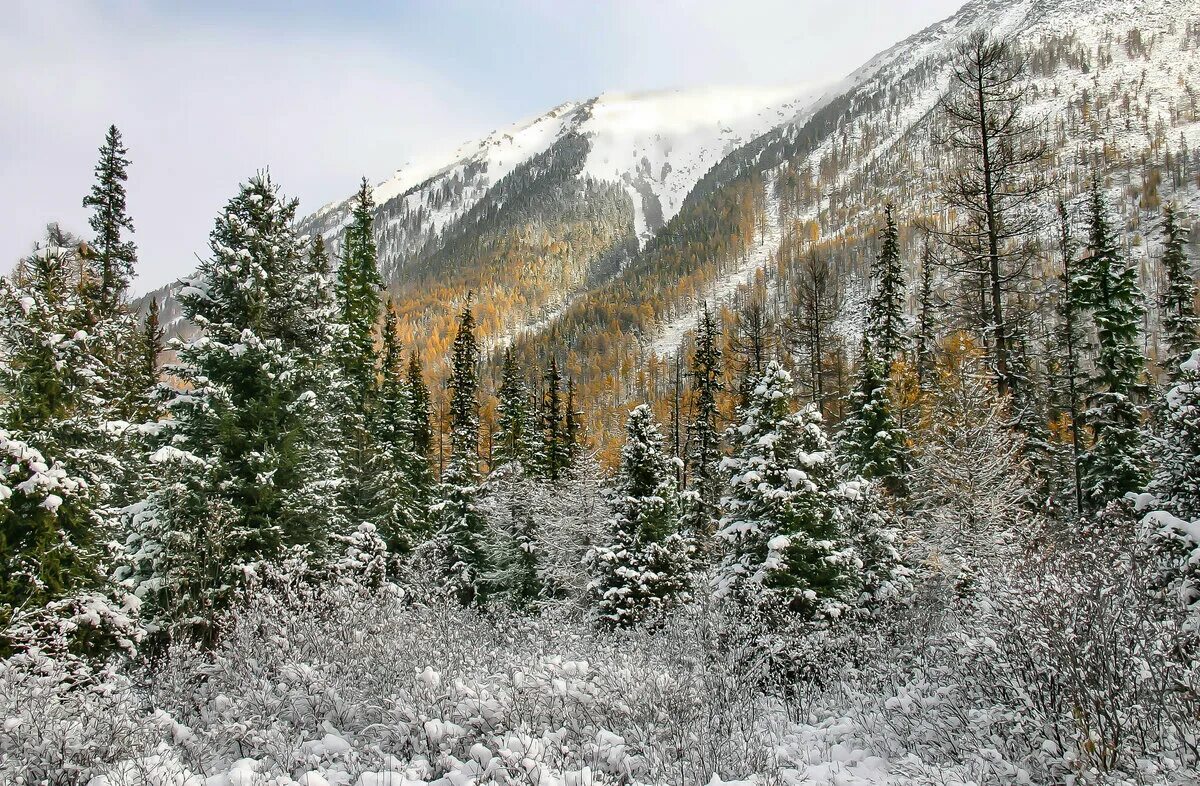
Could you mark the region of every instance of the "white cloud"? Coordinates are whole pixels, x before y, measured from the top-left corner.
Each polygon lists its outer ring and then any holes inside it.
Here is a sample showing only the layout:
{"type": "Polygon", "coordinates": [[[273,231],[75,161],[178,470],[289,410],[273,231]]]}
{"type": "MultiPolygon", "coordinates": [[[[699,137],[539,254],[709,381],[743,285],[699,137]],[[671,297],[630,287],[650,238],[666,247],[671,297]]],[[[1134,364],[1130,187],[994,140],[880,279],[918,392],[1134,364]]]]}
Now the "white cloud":
{"type": "Polygon", "coordinates": [[[102,13],[90,3],[59,5],[31,3],[19,6],[0,32],[0,239],[0,267],[6,268],[28,249],[47,220],[60,220],[76,231],[86,230],[86,214],[80,203],[89,186],[97,149],[109,122],[121,128],[130,149],[129,205],[140,250],[140,289],[157,286],[193,268],[196,253],[203,253],[213,217],[243,179],[266,165],[288,193],[302,198],[302,211],[353,190],[361,174],[377,180],[418,150],[445,145],[446,134],[467,137],[490,129],[497,121],[480,101],[399,53],[318,31],[256,35],[253,31],[174,26],[143,6],[102,13]]]}
{"type": "Polygon", "coordinates": [[[400,6],[380,0],[333,3],[276,3],[274,18],[232,5],[184,16],[150,0],[8,0],[0,33],[0,271],[26,252],[46,221],[59,220],[79,232],[87,229],[80,202],[89,187],[97,149],[109,122],[121,127],[131,152],[129,203],[140,251],[138,290],[158,286],[192,269],[217,212],[244,178],[265,165],[306,212],[352,191],[361,174],[378,182],[410,158],[445,149],[560,103],[606,90],[636,90],[703,85],[771,85],[835,81],[888,45],[952,11],[960,0],[670,0],[604,3],[533,0],[400,6]]]}

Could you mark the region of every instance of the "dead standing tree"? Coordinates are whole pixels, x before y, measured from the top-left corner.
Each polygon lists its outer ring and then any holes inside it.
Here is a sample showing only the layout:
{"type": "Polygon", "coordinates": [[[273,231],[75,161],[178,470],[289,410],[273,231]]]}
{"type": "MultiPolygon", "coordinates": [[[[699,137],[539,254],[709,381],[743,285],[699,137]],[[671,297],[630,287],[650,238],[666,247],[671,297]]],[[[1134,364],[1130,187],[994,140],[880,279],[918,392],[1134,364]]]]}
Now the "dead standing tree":
{"type": "Polygon", "coordinates": [[[1006,314],[1007,296],[1025,280],[1031,255],[1029,245],[1044,220],[1034,204],[1048,184],[1035,166],[1045,155],[1046,145],[1040,122],[1027,119],[1023,113],[1028,87],[1025,61],[1012,40],[997,40],[978,30],[955,48],[949,91],[941,104],[947,123],[938,140],[959,153],[943,178],[941,193],[946,206],[959,214],[958,224],[935,233],[955,252],[949,264],[977,288],[980,319],[989,344],[999,394],[1009,392],[1009,355],[1011,335],[1006,314]]]}

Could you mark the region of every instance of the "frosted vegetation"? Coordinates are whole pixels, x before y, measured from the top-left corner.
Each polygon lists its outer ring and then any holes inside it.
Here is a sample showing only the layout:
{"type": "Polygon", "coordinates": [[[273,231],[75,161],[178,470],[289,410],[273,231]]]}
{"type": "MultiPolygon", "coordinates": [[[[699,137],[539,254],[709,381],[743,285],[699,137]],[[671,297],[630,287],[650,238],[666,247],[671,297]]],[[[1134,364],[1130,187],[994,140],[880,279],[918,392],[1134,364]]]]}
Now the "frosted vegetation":
{"type": "MultiPolygon", "coordinates": [[[[718,190],[686,191],[700,174],[649,155],[659,123],[689,159],[705,163],[785,109],[820,125],[841,111],[797,96],[749,97],[737,124],[706,144],[721,95],[653,102],[613,97],[514,129],[508,146],[530,155],[485,189],[488,151],[465,151],[450,168],[415,171],[318,214],[337,246],[330,250],[266,172],[248,179],[217,216],[203,264],[175,293],[191,333],[165,340],[155,297],[138,310],[127,297],[137,255],[125,202],[127,151],[115,126],[101,147],[86,242],[54,225],[0,289],[0,782],[28,786],[390,786],[709,784],[819,786],[1196,783],[1200,759],[1200,326],[1188,215],[1193,157],[1184,143],[1167,180],[1140,195],[1148,238],[1135,259],[1101,171],[1069,201],[1043,175],[1050,142],[1031,114],[1030,62],[1016,43],[939,25],[904,46],[945,48],[948,91],[929,102],[948,161],[937,180],[938,221],[911,221],[886,201],[870,218],[874,250],[845,291],[822,245],[787,234],[788,190],[755,176],[740,184],[746,216],[760,197],[771,213],[746,228],[790,249],[793,287],[766,286],[769,252],[743,252],[722,295],[737,292],[735,312],[701,305],[652,332],[628,331],[660,382],[673,369],[670,398],[580,385],[583,363],[555,318],[505,338],[481,271],[493,264],[520,271],[529,303],[553,304],[598,271],[563,267],[551,282],[543,256],[520,254],[501,215],[505,206],[545,219],[534,246],[603,260],[602,269],[648,264],[675,240],[659,235],[644,249],[647,214],[619,184],[598,179],[633,144],[660,212],[723,211],[718,190]],[[471,192],[407,241],[434,246],[415,312],[387,290],[378,242],[404,246],[377,226],[376,195],[402,199],[409,181],[438,173],[471,192]],[[414,349],[432,308],[451,333],[435,358],[414,349]],[[601,407],[621,412],[624,429],[588,434],[585,414],[601,407]]],[[[736,169],[812,142],[789,126],[722,160],[736,169]]],[[[1200,47],[1199,20],[1170,31],[1171,46],[1200,47]]],[[[856,84],[887,75],[898,49],[860,71],[856,84]]],[[[1080,14],[1077,0],[1022,6],[1080,14]]],[[[1141,37],[1128,34],[1128,58],[1141,57],[1141,37]]],[[[1003,21],[1003,4],[975,3],[1003,21]]]]}

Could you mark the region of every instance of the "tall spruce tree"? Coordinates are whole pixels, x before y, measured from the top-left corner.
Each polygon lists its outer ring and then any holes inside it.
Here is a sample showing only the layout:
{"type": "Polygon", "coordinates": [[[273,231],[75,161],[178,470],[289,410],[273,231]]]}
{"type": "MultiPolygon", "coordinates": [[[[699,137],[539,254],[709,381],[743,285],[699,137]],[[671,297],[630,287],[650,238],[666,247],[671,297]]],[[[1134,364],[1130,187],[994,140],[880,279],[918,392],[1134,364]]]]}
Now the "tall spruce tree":
{"type": "Polygon", "coordinates": [[[915,370],[922,389],[926,388],[931,381],[936,345],[933,281],[934,275],[934,257],[930,239],[926,237],[922,251],[918,297],[918,307],[915,343],[915,370]]]}
{"type": "Polygon", "coordinates": [[[409,421],[413,446],[418,455],[425,457],[427,463],[432,444],[432,432],[430,410],[430,395],[424,379],[423,365],[419,354],[414,351],[409,354],[407,372],[410,406],[409,421]]]}
{"type": "Polygon", "coordinates": [[[311,261],[293,227],[297,202],[283,197],[268,175],[260,173],[244,184],[219,215],[210,237],[211,255],[179,294],[186,316],[200,334],[178,347],[179,362],[168,371],[183,383],[166,404],[171,417],[163,431],[161,446],[150,459],[162,469],[162,481],[135,514],[131,539],[132,580],[151,604],[161,624],[211,638],[220,609],[228,604],[235,590],[260,575],[262,569],[298,553],[313,561],[325,558],[330,533],[345,528],[334,508],[330,472],[337,464],[328,414],[320,404],[327,398],[325,366],[332,314],[306,308],[313,283],[311,261]]]}
{"type": "Polygon", "coordinates": [[[906,348],[907,341],[904,311],[905,283],[901,264],[898,229],[893,216],[893,207],[889,202],[884,209],[885,226],[882,232],[882,247],[872,269],[872,286],[868,304],[866,334],[870,342],[872,354],[884,364],[885,374],[889,372],[894,361],[906,348]]]}
{"type": "Polygon", "coordinates": [[[424,379],[422,364],[418,353],[410,351],[406,373],[407,410],[404,423],[412,453],[413,463],[410,469],[410,482],[417,498],[417,505],[423,517],[422,530],[428,530],[431,523],[430,507],[434,489],[434,479],[430,456],[432,444],[432,431],[430,415],[430,395],[424,379]]]}
{"type": "Polygon", "coordinates": [[[341,324],[345,332],[341,342],[340,357],[346,382],[350,387],[353,404],[365,407],[375,382],[375,334],[381,307],[379,294],[383,287],[378,268],[373,226],[374,220],[374,202],[368,181],[364,177],[356,196],[349,226],[346,231],[342,257],[337,273],[336,288],[341,324]]]}
{"type": "Polygon", "coordinates": [[[688,590],[691,546],[679,533],[679,509],[673,460],[664,452],[664,439],[648,405],[643,404],[630,411],[626,428],[626,442],[621,455],[621,465],[614,494],[618,512],[610,524],[610,542],[594,549],[587,558],[593,578],[590,587],[599,621],[610,626],[628,626],[660,614],[674,603],[686,598],[688,590]]]}
{"type": "Polygon", "coordinates": [[[375,405],[368,424],[373,449],[367,463],[366,480],[372,512],[368,522],[374,524],[384,540],[390,553],[408,553],[421,537],[425,517],[423,496],[418,486],[420,475],[417,464],[425,460],[414,451],[408,420],[411,411],[410,392],[406,383],[404,358],[397,331],[397,315],[393,304],[389,302],[386,308],[378,373],[379,379],[375,405]]]}
{"type": "Polygon", "coordinates": [[[1098,508],[1126,493],[1141,490],[1146,482],[1149,461],[1142,443],[1140,408],[1135,402],[1144,368],[1144,358],[1138,344],[1139,328],[1143,314],[1142,297],[1138,288],[1136,271],[1120,254],[1109,216],[1106,200],[1097,181],[1089,197],[1089,253],[1073,283],[1090,310],[1097,337],[1096,376],[1087,414],[1095,439],[1084,460],[1084,483],[1086,494],[1093,508],[1098,508]]]}
{"type": "Polygon", "coordinates": [[[1200,344],[1200,317],[1196,316],[1195,306],[1196,290],[1195,283],[1184,248],[1188,232],[1181,224],[1179,216],[1173,205],[1165,206],[1163,223],[1164,245],[1161,263],[1166,279],[1166,287],[1161,300],[1163,335],[1167,353],[1164,363],[1169,379],[1178,379],[1180,366],[1200,344]]]}
{"type": "Polygon", "coordinates": [[[475,321],[469,297],[459,317],[457,333],[453,344],[449,385],[451,393],[450,408],[450,460],[438,491],[439,500],[434,507],[439,526],[435,542],[451,589],[465,606],[486,602],[489,589],[487,579],[490,569],[486,539],[486,521],[477,504],[479,489],[479,434],[478,371],[480,352],[475,333],[475,321]]]}
{"type": "Polygon", "coordinates": [[[720,329],[706,303],[697,326],[695,350],[692,359],[693,419],[688,428],[688,457],[690,486],[684,501],[684,530],[700,543],[709,543],[720,515],[719,506],[723,481],[719,468],[722,455],[718,420],[719,416],[718,397],[723,388],[722,377],[723,373],[720,329]]]}
{"type": "Polygon", "coordinates": [[[718,536],[728,547],[717,574],[717,592],[758,608],[770,619],[793,612],[809,618],[841,607],[845,591],[852,581],[850,560],[836,515],[838,496],[832,452],[823,431],[819,412],[813,405],[792,412],[793,389],[790,374],[773,360],[752,390],[749,404],[741,410],[740,421],[729,429],[734,454],[723,462],[729,489],[718,536]]]}
{"type": "Polygon", "coordinates": [[[501,375],[501,383],[498,393],[498,430],[494,438],[492,463],[495,468],[508,463],[519,462],[529,471],[536,468],[531,465],[530,436],[527,432],[530,427],[529,390],[514,353],[510,347],[505,349],[501,375]]]}
{"type": "Polygon", "coordinates": [[[566,383],[566,394],[564,418],[565,422],[565,441],[568,464],[575,464],[585,446],[584,426],[582,419],[583,413],[579,408],[579,399],[577,386],[574,380],[568,376],[566,383]]]}
{"type": "Polygon", "coordinates": [[[339,335],[337,354],[341,372],[338,382],[340,414],[342,480],[338,495],[350,522],[379,524],[376,468],[370,467],[380,450],[373,442],[369,424],[374,416],[377,392],[375,337],[379,318],[382,283],[378,270],[373,230],[374,206],[371,190],[365,177],[356,196],[337,274],[335,289],[339,316],[339,335]]]}
{"type": "Polygon", "coordinates": [[[1200,385],[1200,349],[1196,349],[1179,367],[1173,384],[1164,391],[1159,407],[1158,430],[1153,439],[1157,461],[1149,487],[1162,511],[1151,512],[1142,523],[1149,541],[1163,557],[1160,563],[1164,579],[1175,586],[1185,603],[1195,610],[1200,599],[1200,565],[1195,558],[1196,544],[1195,531],[1200,525],[1200,385]]]}
{"type": "Polygon", "coordinates": [[[551,480],[558,480],[570,464],[570,450],[567,440],[567,426],[563,398],[563,379],[558,367],[557,359],[552,357],[543,376],[544,385],[541,412],[543,441],[541,454],[542,474],[551,480]]]}
{"type": "Polygon", "coordinates": [[[1062,261],[1062,271],[1056,307],[1058,319],[1057,340],[1062,356],[1055,365],[1059,370],[1057,395],[1069,420],[1071,462],[1071,482],[1075,515],[1082,515],[1085,505],[1083,489],[1084,413],[1081,404],[1081,393],[1087,382],[1083,367],[1083,354],[1086,343],[1082,323],[1086,310],[1086,302],[1081,291],[1075,284],[1078,267],[1075,258],[1075,242],[1072,235],[1071,218],[1065,201],[1060,199],[1057,204],[1059,223],[1059,255],[1062,261]]]}
{"type": "Polygon", "coordinates": [[[127,213],[125,184],[129,162],[120,131],[114,125],[109,127],[95,168],[96,180],[89,195],[83,199],[83,206],[92,208],[93,212],[88,222],[94,233],[89,256],[89,300],[96,318],[114,315],[121,303],[122,298],[133,277],[136,260],[136,246],[124,233],[133,233],[133,221],[127,213]]]}

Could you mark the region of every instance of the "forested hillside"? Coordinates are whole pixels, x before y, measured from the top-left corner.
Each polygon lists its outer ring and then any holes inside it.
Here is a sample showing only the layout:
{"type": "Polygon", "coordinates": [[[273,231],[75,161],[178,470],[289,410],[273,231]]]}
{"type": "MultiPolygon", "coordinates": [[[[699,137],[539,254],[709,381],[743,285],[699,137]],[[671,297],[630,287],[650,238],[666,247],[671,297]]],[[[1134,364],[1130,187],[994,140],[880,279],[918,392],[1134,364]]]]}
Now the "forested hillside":
{"type": "Polygon", "coordinates": [[[167,291],[131,298],[139,251],[125,193],[138,161],[114,125],[101,144],[82,235],[53,224],[0,287],[0,625],[0,781],[28,786],[368,786],[502,784],[1190,784],[1200,771],[1200,336],[1195,223],[1200,211],[1200,119],[1192,86],[1200,61],[1200,9],[1185,0],[973,2],[954,16],[889,49],[820,97],[788,90],[744,97],[727,128],[707,98],[604,99],[562,106],[433,168],[415,169],[306,217],[270,173],[249,176],[216,217],[201,266],[167,291]],[[654,153],[692,167],[675,175],[647,146],[664,102],[706,116],[719,130],[689,120],[654,153]]]}

